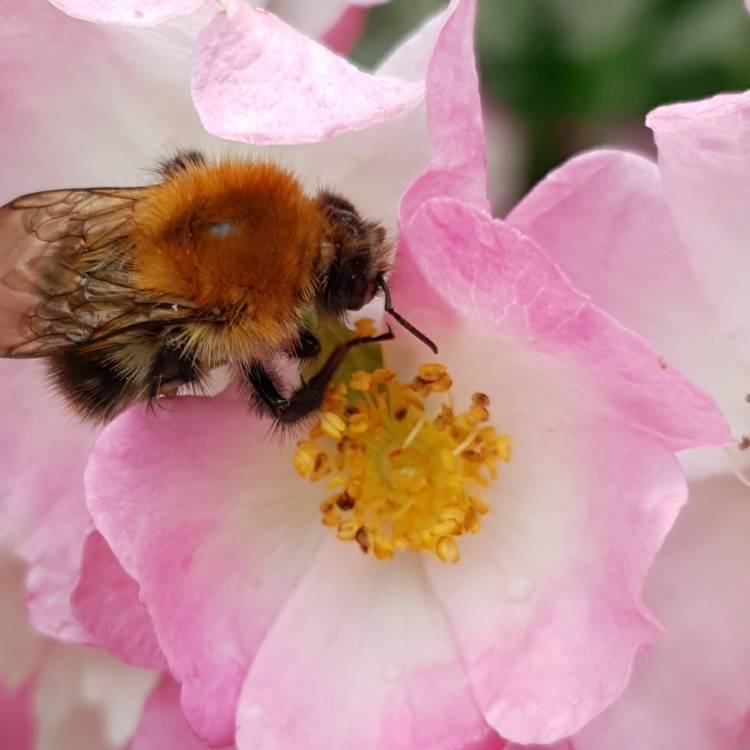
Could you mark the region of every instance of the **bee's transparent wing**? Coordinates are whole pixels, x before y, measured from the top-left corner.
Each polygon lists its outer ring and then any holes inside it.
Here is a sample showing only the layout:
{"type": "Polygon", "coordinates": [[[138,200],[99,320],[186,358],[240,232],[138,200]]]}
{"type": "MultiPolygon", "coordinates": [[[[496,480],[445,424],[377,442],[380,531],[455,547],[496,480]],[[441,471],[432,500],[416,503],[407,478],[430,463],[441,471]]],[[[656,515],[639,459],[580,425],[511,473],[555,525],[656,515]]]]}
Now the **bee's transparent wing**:
{"type": "Polygon", "coordinates": [[[171,300],[146,299],[132,284],[132,219],[136,204],[148,187],[129,189],[80,189],[48,191],[23,196],[0,208],[0,356],[11,357],[45,356],[115,334],[123,329],[176,318],[185,312],[177,312],[171,300]]]}

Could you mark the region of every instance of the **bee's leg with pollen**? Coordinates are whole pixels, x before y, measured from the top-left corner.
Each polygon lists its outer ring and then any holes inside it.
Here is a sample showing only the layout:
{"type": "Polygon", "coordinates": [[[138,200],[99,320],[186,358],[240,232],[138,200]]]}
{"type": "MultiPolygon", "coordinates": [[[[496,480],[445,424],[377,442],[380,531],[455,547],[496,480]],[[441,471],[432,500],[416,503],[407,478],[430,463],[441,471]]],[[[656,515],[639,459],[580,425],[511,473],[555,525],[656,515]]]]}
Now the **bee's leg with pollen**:
{"type": "Polygon", "coordinates": [[[248,368],[246,372],[249,381],[262,405],[267,409],[280,425],[292,425],[304,419],[319,409],[322,403],[329,383],[348,352],[353,348],[360,345],[394,339],[393,333],[389,327],[387,333],[372,337],[358,337],[350,340],[334,349],[318,372],[294,391],[288,398],[284,398],[279,392],[274,376],[261,364],[255,363],[248,368]]]}

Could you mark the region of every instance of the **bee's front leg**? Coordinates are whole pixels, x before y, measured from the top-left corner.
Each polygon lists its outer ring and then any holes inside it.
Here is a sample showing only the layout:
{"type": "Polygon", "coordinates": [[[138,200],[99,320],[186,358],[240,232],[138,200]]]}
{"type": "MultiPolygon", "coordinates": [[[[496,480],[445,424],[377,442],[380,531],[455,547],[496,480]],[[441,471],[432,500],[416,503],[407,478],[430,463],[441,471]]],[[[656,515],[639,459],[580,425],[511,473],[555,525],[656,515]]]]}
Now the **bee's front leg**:
{"type": "Polygon", "coordinates": [[[277,375],[258,362],[250,364],[245,373],[248,381],[253,388],[254,402],[261,412],[266,411],[282,426],[293,425],[309,416],[321,407],[327,387],[349,350],[362,344],[375,343],[393,339],[393,334],[390,327],[386,333],[373,337],[358,337],[338,346],[332,351],[319,371],[306,382],[302,383],[288,398],[283,397],[279,391],[277,375]]]}

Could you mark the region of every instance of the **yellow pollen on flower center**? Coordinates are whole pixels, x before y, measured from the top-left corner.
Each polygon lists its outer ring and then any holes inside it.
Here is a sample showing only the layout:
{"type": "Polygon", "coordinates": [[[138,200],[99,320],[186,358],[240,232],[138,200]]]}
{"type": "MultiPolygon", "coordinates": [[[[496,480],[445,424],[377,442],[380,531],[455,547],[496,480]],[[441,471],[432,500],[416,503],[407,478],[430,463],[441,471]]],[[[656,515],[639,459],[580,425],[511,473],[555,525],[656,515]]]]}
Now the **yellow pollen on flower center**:
{"type": "Polygon", "coordinates": [[[324,480],[333,493],[321,503],[322,523],[337,530],[338,539],[356,542],[363,551],[381,559],[391,559],[395,550],[413,549],[429,552],[445,563],[459,561],[458,537],[466,533],[476,533],[490,507],[481,491],[498,477],[498,462],[510,460],[511,440],[489,424],[490,399],[483,393],[475,393],[467,410],[455,414],[450,393],[452,381],[445,367],[439,364],[423,364],[410,384],[400,384],[393,370],[355,371],[348,385],[330,385],[319,420],[307,439],[298,442],[294,463],[299,474],[310,481],[324,480]],[[448,400],[440,404],[433,403],[435,394],[448,400]]]}

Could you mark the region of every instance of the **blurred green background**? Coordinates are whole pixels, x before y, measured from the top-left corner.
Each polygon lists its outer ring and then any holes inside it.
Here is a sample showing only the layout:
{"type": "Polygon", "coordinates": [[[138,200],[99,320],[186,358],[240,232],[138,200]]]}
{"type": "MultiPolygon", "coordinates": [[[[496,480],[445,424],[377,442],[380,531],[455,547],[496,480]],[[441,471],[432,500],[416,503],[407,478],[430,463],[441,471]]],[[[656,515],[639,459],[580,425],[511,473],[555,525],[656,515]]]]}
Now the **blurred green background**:
{"type": "MultiPolygon", "coordinates": [[[[658,104],[705,97],[719,92],[750,89],[750,19],[741,0],[479,0],[477,48],[487,121],[491,163],[495,151],[491,190],[499,211],[504,210],[554,166],[581,149],[604,144],[628,147],[648,152],[652,149],[650,134],[643,126],[644,115],[658,104]]],[[[445,5],[444,0],[395,0],[371,10],[363,35],[352,56],[364,66],[372,66],[419,21],[445,5]]]]}

